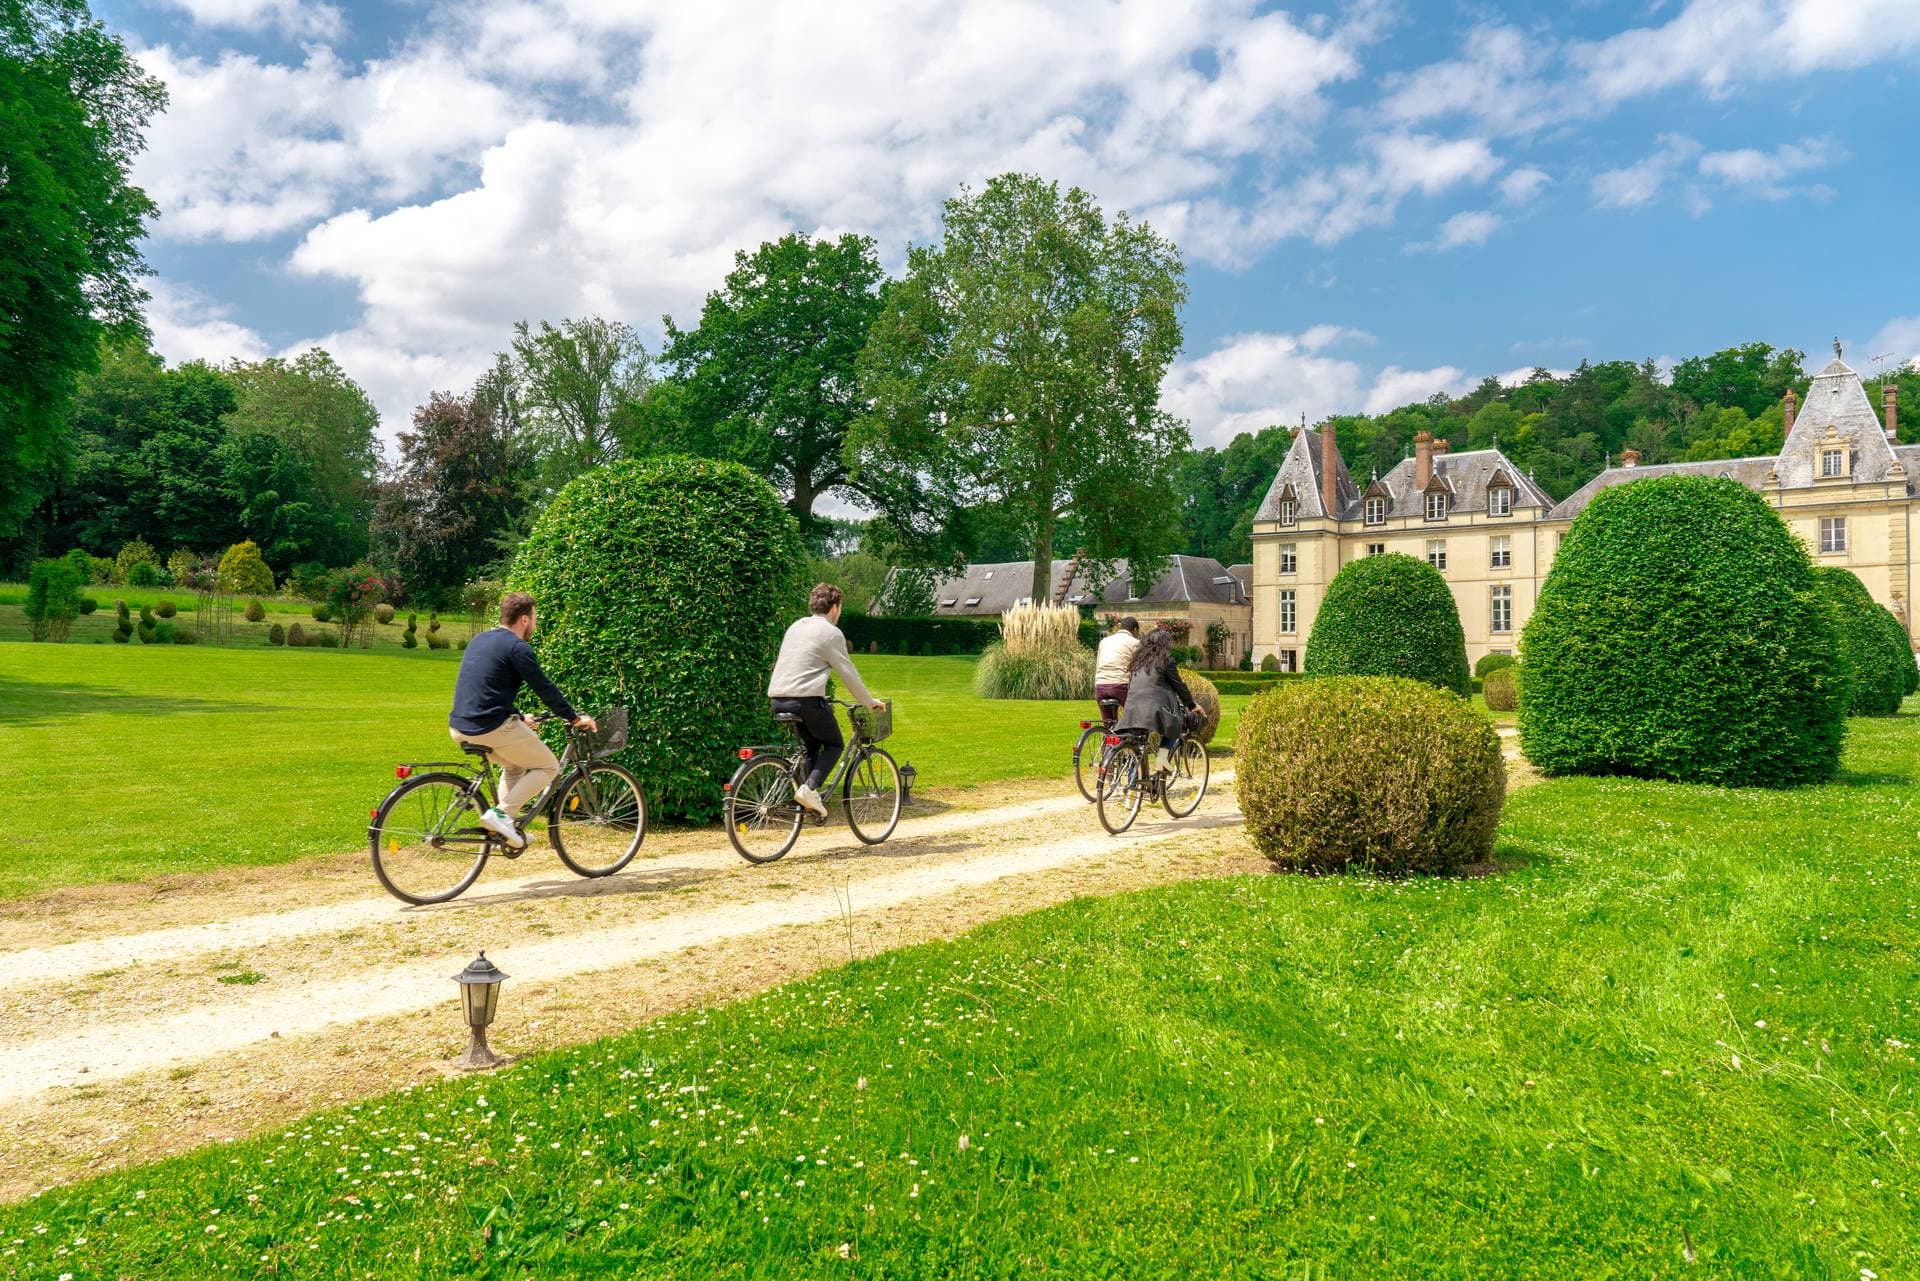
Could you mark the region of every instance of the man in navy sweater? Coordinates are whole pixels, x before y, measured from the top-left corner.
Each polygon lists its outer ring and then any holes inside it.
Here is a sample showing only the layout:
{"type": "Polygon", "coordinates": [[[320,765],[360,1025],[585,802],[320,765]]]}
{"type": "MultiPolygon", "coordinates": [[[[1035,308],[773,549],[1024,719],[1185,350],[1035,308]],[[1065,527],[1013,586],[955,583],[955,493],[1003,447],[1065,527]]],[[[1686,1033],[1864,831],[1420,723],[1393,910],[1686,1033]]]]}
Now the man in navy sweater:
{"type": "Polygon", "coordinates": [[[449,723],[454,742],[484,745],[502,769],[502,787],[497,806],[484,812],[479,820],[516,850],[525,846],[525,839],[512,817],[520,804],[538,795],[557,773],[559,760],[514,708],[522,686],[526,684],[557,717],[590,731],[598,728],[592,718],[577,713],[542,669],[528,641],[536,627],[535,599],[523,592],[508,592],[500,602],[500,626],[472,638],[462,656],[449,723]]]}

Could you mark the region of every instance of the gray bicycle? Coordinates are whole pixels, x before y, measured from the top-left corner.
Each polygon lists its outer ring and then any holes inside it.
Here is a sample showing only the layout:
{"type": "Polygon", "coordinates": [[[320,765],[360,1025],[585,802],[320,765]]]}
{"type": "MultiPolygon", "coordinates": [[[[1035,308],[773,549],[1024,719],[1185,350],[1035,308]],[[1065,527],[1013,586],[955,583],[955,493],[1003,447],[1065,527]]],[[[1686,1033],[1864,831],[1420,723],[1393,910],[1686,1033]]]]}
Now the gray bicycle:
{"type": "MultiPolygon", "coordinates": [[[[788,729],[788,743],[739,748],[741,763],[724,789],[723,816],[731,843],[742,857],[755,864],[770,863],[784,856],[795,844],[808,812],[798,803],[794,791],[806,778],[806,753],[793,729],[800,717],[778,713],[773,718],[788,729]]],[[[846,708],[855,733],[835,772],[819,790],[823,798],[841,797],[850,829],[861,842],[875,845],[887,839],[897,826],[902,806],[900,772],[892,756],[877,745],[892,733],[892,702],[879,711],[834,699],[832,703],[846,708]]],[[[815,816],[816,823],[825,823],[824,816],[815,816]]]]}

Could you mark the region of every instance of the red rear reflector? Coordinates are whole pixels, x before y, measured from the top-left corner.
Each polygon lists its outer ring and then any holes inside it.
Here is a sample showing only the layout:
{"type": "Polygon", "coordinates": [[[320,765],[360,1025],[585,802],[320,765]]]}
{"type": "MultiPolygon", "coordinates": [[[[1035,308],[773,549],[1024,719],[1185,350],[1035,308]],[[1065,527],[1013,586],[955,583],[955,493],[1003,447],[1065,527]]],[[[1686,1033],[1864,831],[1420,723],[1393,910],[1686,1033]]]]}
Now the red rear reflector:
{"type": "Polygon", "coordinates": [[[404,765],[396,766],[395,773],[395,777],[403,780],[410,777],[412,770],[410,766],[404,765]]]}
{"type": "Polygon", "coordinates": [[[723,784],[723,793],[730,794],[732,786],[730,781],[727,783],[723,784]]]}
{"type": "Polygon", "coordinates": [[[1119,736],[1113,735],[1106,735],[1104,741],[1107,746],[1116,746],[1121,744],[1122,740],[1119,736]]]}
{"type": "Polygon", "coordinates": [[[378,814],[378,810],[374,809],[369,811],[370,818],[377,818],[378,814]]]}
{"type": "Polygon", "coordinates": [[[749,747],[743,747],[738,750],[739,759],[743,760],[748,760],[752,758],[753,754],[753,749],[749,747]]]}
{"type": "Polygon", "coordinates": [[[1092,727],[1092,721],[1083,720],[1079,723],[1079,727],[1083,730],[1088,729],[1092,727]]]}

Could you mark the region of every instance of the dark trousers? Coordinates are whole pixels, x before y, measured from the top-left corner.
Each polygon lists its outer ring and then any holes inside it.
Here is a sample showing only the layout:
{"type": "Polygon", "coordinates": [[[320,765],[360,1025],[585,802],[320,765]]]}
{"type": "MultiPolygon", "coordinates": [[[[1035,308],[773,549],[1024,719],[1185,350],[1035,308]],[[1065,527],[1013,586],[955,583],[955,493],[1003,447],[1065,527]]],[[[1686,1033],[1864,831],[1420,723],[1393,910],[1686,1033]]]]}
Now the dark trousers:
{"type": "Polygon", "coordinates": [[[839,759],[844,749],[844,738],[831,704],[825,697],[807,698],[777,698],[770,700],[774,713],[795,715],[801,718],[796,728],[807,754],[809,775],[806,784],[817,791],[839,759]]]}

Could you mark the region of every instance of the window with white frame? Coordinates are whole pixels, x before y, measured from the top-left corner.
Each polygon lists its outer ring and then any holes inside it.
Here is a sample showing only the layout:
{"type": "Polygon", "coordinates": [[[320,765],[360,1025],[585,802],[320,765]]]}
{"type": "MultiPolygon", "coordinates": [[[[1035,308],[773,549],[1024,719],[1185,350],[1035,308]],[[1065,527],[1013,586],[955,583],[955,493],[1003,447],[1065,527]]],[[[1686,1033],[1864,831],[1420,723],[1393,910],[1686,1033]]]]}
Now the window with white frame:
{"type": "Polygon", "coordinates": [[[1837,449],[1826,449],[1821,451],[1821,476],[1826,477],[1838,477],[1844,475],[1844,451],[1837,449]]]}
{"type": "Polygon", "coordinates": [[[1386,550],[1386,543],[1366,543],[1366,556],[1375,556],[1385,554],[1386,550]]]}
{"type": "Polygon", "coordinates": [[[1847,551],[1847,521],[1845,517],[1820,517],[1819,522],[1819,550],[1823,553],[1838,553],[1847,551]]]}
{"type": "Polygon", "coordinates": [[[1295,589],[1282,589],[1279,594],[1279,631],[1283,634],[1294,634],[1297,630],[1297,594],[1295,589]]]}
{"type": "Polygon", "coordinates": [[[1284,526],[1294,526],[1297,522],[1297,500],[1291,499],[1283,499],[1279,505],[1279,521],[1284,526]]]}
{"type": "Polygon", "coordinates": [[[1445,540],[1428,540],[1427,547],[1427,558],[1430,565],[1437,570],[1444,571],[1447,567],[1447,552],[1445,540]]]}
{"type": "Polygon", "coordinates": [[[1503,486],[1489,490],[1489,514],[1494,517],[1506,517],[1511,514],[1512,506],[1512,490],[1503,486]]]}
{"type": "Polygon", "coordinates": [[[1442,491],[1435,491],[1427,494],[1425,498],[1425,519],[1431,521],[1445,520],[1447,513],[1447,495],[1442,491]]]}
{"type": "Polygon", "coordinates": [[[1490,589],[1490,631],[1494,633],[1510,633],[1512,629],[1512,589],[1510,585],[1494,585],[1490,589]]]}
{"type": "Polygon", "coordinates": [[[1298,671],[1297,649],[1283,649],[1278,651],[1278,658],[1281,671],[1290,673],[1298,671]]]}
{"type": "Polygon", "coordinates": [[[1496,535],[1491,538],[1490,553],[1490,564],[1492,568],[1509,568],[1512,562],[1511,537],[1507,535],[1496,535]]]}
{"type": "Polygon", "coordinates": [[[1283,575],[1291,575],[1297,573],[1297,545],[1293,543],[1282,543],[1279,549],[1279,573],[1283,575]]]}
{"type": "Polygon", "coordinates": [[[1364,506],[1364,524],[1369,525],[1383,525],[1387,514],[1387,501],[1384,497],[1367,497],[1364,506]]]}

